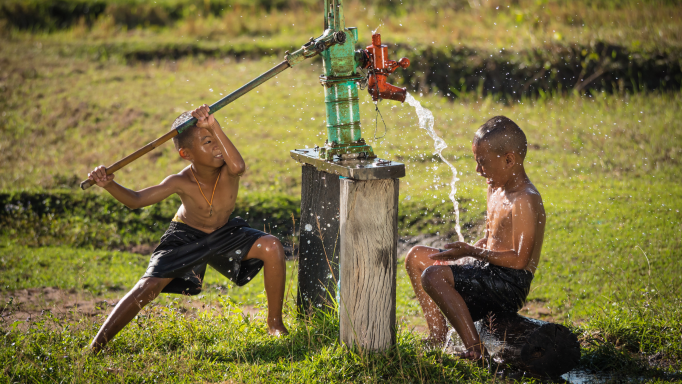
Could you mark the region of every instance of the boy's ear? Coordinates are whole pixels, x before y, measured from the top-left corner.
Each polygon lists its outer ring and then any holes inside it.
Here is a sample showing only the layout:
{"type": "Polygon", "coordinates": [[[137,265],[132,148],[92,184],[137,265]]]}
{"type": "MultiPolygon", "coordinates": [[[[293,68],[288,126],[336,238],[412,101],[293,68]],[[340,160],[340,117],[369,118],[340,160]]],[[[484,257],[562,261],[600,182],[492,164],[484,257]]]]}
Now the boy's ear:
{"type": "Polygon", "coordinates": [[[182,158],[189,161],[192,161],[192,156],[190,151],[185,148],[181,148],[177,151],[181,158],[182,158]]]}
{"type": "Polygon", "coordinates": [[[515,166],[513,165],[517,164],[517,157],[515,153],[513,152],[509,152],[505,154],[505,162],[508,167],[515,166]]]}

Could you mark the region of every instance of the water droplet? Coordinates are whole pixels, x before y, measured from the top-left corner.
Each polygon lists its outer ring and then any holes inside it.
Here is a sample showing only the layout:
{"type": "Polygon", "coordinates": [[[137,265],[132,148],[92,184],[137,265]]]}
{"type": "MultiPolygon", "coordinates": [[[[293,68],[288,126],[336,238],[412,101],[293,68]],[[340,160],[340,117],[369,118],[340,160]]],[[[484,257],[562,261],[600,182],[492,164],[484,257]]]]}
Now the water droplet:
{"type": "Polygon", "coordinates": [[[238,255],[242,253],[241,250],[237,250],[234,252],[238,255]]]}
{"type": "Polygon", "coordinates": [[[262,244],[257,244],[257,248],[261,248],[262,246],[262,244]]]}
{"type": "Polygon", "coordinates": [[[305,226],[305,230],[309,232],[312,231],[312,225],[310,224],[306,224],[305,226]]]}

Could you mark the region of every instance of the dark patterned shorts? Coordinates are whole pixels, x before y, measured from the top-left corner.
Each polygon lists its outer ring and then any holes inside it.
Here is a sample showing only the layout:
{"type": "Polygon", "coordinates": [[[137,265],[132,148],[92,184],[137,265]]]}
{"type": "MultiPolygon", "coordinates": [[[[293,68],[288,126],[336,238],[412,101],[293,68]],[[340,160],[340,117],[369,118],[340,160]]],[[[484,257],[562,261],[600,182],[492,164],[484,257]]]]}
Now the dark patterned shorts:
{"type": "Polygon", "coordinates": [[[469,264],[461,265],[451,265],[450,267],[454,276],[455,288],[465,301],[474,321],[482,319],[489,313],[515,313],[522,308],[530,291],[530,286],[534,275],[529,271],[502,267],[478,261],[469,264]]]}
{"type": "Polygon", "coordinates": [[[256,259],[244,260],[253,244],[261,237],[268,234],[249,227],[247,222],[239,217],[232,219],[224,226],[209,234],[182,223],[173,221],[161,239],[159,246],[154,250],[144,277],[175,278],[161,292],[194,295],[200,293],[207,264],[211,266],[239,286],[246,284],[259,272],[263,265],[263,261],[256,259]]]}

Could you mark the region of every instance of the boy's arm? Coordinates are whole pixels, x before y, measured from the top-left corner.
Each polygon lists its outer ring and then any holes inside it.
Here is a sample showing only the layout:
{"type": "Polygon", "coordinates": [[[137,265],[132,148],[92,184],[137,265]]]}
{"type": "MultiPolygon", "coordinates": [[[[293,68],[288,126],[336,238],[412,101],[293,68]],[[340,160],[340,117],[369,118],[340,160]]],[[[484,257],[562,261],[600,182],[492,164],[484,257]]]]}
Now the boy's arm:
{"type": "Polygon", "coordinates": [[[514,250],[491,250],[461,242],[444,245],[449,250],[429,256],[435,260],[455,260],[469,256],[499,266],[517,269],[524,269],[530,261],[535,244],[538,225],[538,221],[545,219],[540,217],[538,207],[540,203],[538,195],[524,195],[517,198],[512,209],[512,221],[514,250]]]}
{"type": "MultiPolygon", "coordinates": [[[[486,210],[486,220],[485,224],[484,237],[476,242],[473,246],[479,248],[487,248],[488,236],[489,232],[489,226],[490,224],[487,216],[487,208],[486,210]]],[[[488,186],[486,193],[486,205],[490,200],[490,196],[492,191],[492,187],[488,186]]]]}
{"type": "Polygon", "coordinates": [[[244,160],[237,149],[224,132],[221,127],[212,114],[210,114],[208,105],[205,104],[192,112],[192,116],[198,119],[197,126],[205,128],[213,133],[214,137],[218,140],[229,175],[240,176],[244,173],[246,168],[244,160]]]}
{"type": "Polygon", "coordinates": [[[178,175],[173,175],[166,178],[158,185],[154,186],[138,191],[133,191],[113,181],[115,174],[107,175],[105,166],[99,166],[88,174],[88,178],[94,180],[98,186],[103,188],[119,201],[131,209],[135,209],[154,204],[163,200],[174,193],[178,193],[178,175]]]}
{"type": "Polygon", "coordinates": [[[484,232],[484,237],[476,242],[473,246],[479,248],[487,248],[488,237],[489,229],[489,224],[486,218],[486,224],[484,232]]]}

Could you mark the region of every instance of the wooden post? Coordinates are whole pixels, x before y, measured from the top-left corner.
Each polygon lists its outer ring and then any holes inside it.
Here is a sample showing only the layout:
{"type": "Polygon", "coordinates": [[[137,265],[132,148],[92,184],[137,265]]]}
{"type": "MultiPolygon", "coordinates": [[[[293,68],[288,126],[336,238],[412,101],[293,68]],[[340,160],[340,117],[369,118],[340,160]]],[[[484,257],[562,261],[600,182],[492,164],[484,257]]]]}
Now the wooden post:
{"type": "Polygon", "coordinates": [[[340,341],[349,346],[355,345],[362,350],[383,351],[395,344],[397,246],[397,230],[399,179],[362,180],[342,179],[340,194],[340,323],[340,341]]]}
{"type": "Polygon", "coordinates": [[[339,259],[339,176],[320,171],[309,165],[302,165],[301,213],[299,245],[299,264],[297,305],[301,314],[309,315],[313,308],[323,309],[332,304],[330,298],[336,296],[336,283],[339,277],[338,267],[339,259]]]}

